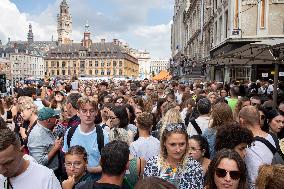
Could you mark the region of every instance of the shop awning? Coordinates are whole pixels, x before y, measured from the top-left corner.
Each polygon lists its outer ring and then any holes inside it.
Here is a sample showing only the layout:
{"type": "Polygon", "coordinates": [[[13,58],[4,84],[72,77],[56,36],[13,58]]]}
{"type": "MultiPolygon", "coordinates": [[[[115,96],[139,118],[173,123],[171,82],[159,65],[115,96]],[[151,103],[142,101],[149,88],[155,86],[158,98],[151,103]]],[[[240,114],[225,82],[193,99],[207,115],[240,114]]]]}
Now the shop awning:
{"type": "Polygon", "coordinates": [[[161,72],[152,78],[152,80],[170,80],[172,77],[169,72],[168,72],[164,70],[161,71],[161,72]]]}
{"type": "Polygon", "coordinates": [[[210,58],[212,59],[206,62],[209,64],[217,64],[222,65],[227,64],[239,64],[243,65],[260,64],[270,64],[274,63],[276,59],[275,58],[274,53],[279,53],[278,56],[277,60],[278,62],[284,59],[284,39],[272,39],[268,40],[264,40],[248,44],[246,44],[240,47],[238,47],[228,52],[222,51],[223,53],[220,52],[219,55],[214,54],[217,56],[210,58]]]}

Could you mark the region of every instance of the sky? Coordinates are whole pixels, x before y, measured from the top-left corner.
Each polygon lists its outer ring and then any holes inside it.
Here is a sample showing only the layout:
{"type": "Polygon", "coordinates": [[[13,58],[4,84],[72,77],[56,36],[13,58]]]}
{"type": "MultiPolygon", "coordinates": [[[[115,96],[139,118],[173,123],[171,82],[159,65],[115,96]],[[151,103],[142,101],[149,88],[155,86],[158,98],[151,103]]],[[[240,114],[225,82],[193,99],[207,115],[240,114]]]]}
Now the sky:
{"type": "MultiPolygon", "coordinates": [[[[76,42],[80,42],[83,37],[84,27],[87,22],[90,26],[91,36],[93,42],[98,42],[103,38],[110,42],[115,38],[127,43],[132,48],[149,51],[152,58],[170,58],[171,27],[174,5],[174,0],[66,0],[69,5],[73,23],[72,32],[72,39],[76,42]]],[[[28,25],[31,23],[33,27],[34,40],[51,40],[53,35],[54,40],[57,40],[57,15],[59,11],[59,6],[62,0],[0,0],[0,13],[1,11],[0,21],[1,25],[0,30],[0,40],[5,43],[9,37],[14,41],[19,40],[23,41],[27,40],[28,25]]]]}

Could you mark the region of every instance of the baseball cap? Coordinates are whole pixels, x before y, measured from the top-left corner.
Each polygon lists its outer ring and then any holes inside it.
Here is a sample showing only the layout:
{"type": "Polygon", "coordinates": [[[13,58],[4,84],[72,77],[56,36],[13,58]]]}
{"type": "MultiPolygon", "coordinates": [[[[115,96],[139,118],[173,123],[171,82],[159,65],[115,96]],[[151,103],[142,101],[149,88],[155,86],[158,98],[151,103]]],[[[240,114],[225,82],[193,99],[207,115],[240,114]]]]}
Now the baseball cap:
{"type": "Polygon", "coordinates": [[[39,121],[43,121],[48,119],[51,118],[56,117],[58,116],[58,112],[57,114],[54,109],[47,107],[43,107],[45,108],[40,109],[38,113],[38,119],[39,121]]]}

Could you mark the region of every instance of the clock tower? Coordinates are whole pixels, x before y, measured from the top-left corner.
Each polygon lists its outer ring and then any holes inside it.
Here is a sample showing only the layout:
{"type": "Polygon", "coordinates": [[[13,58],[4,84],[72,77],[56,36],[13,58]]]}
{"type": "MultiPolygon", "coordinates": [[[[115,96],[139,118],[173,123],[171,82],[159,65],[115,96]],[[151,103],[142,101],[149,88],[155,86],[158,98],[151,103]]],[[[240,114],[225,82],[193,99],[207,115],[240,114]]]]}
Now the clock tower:
{"type": "Polygon", "coordinates": [[[57,17],[57,25],[58,41],[59,45],[62,44],[71,44],[72,42],[71,38],[72,28],[72,19],[71,15],[69,11],[69,7],[66,1],[67,0],[63,0],[60,5],[60,12],[57,17]]]}

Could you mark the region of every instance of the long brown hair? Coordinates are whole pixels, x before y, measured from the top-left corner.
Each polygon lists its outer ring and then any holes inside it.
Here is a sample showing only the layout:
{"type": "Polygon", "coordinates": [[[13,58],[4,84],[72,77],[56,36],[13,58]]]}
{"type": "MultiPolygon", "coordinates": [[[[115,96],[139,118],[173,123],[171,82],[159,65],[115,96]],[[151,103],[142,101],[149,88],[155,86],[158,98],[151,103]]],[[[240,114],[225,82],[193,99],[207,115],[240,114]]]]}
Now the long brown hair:
{"type": "Polygon", "coordinates": [[[284,165],[278,164],[276,165],[262,165],[259,169],[258,176],[256,181],[256,185],[258,189],[267,189],[265,188],[274,189],[278,189],[283,187],[284,179],[284,165]]]}
{"type": "Polygon", "coordinates": [[[211,128],[217,128],[226,123],[233,122],[233,113],[231,109],[227,104],[223,102],[216,103],[213,107],[211,115],[213,120],[212,125],[211,123],[211,128]]]}
{"type": "Polygon", "coordinates": [[[214,177],[216,169],[220,163],[222,159],[226,158],[235,161],[241,174],[239,181],[238,189],[246,189],[247,187],[247,171],[246,166],[243,160],[238,153],[233,150],[229,149],[224,149],[220,151],[219,151],[211,162],[210,162],[208,170],[208,174],[206,182],[206,189],[215,189],[217,188],[214,180],[214,177]]]}

